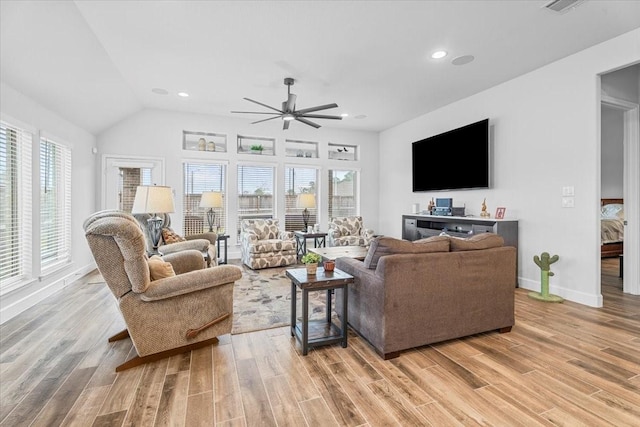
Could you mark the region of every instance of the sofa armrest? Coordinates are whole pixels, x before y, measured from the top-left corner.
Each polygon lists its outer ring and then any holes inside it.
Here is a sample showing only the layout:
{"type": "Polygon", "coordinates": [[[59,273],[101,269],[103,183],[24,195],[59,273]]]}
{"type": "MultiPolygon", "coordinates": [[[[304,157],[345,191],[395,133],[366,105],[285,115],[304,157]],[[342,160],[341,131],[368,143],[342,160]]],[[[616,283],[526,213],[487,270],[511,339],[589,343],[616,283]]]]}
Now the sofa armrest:
{"type": "Polygon", "coordinates": [[[328,230],[328,234],[331,238],[335,239],[341,237],[341,232],[336,229],[330,229],[328,230]]]}
{"type": "Polygon", "coordinates": [[[180,251],[190,250],[197,250],[202,253],[208,251],[210,243],[209,240],[203,239],[194,239],[185,241],[167,244],[163,245],[158,248],[159,252],[163,255],[166,255],[180,251]]]}
{"type": "Polygon", "coordinates": [[[211,245],[216,244],[217,238],[217,234],[214,232],[203,232],[205,233],[201,233],[190,235],[185,237],[188,241],[198,239],[205,239],[209,241],[211,245]]]}
{"type": "Polygon", "coordinates": [[[260,240],[258,234],[251,231],[245,231],[241,233],[241,242],[243,243],[247,242],[248,243],[256,243],[260,240]]]}
{"type": "Polygon", "coordinates": [[[282,240],[293,240],[295,239],[295,235],[294,232],[288,231],[280,231],[278,234],[278,238],[282,240]]]}
{"type": "Polygon", "coordinates": [[[194,271],[154,281],[150,285],[145,292],[140,294],[141,300],[149,302],[162,300],[234,282],[242,277],[242,270],[236,266],[227,265],[210,268],[194,271]]]}
{"type": "Polygon", "coordinates": [[[192,271],[202,269],[206,266],[201,252],[196,250],[187,250],[163,255],[162,259],[172,265],[174,272],[178,275],[192,271]]]}

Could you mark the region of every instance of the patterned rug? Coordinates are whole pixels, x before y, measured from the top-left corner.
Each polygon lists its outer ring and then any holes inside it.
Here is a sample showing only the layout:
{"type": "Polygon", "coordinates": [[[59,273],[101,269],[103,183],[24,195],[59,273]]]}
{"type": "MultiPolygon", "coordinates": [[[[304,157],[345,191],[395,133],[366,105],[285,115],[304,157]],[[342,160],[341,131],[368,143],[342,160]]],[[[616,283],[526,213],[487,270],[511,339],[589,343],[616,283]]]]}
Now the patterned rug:
{"type": "MultiPolygon", "coordinates": [[[[245,266],[238,260],[229,260],[230,264],[238,266],[243,269],[242,278],[235,283],[234,292],[234,313],[232,334],[238,334],[253,331],[290,325],[291,307],[291,282],[286,276],[285,269],[300,267],[295,265],[257,270],[252,270],[245,266]]],[[[311,319],[323,318],[325,312],[326,292],[309,292],[309,311],[311,319]]],[[[300,318],[301,308],[301,299],[300,292],[298,292],[296,313],[300,318]]]]}

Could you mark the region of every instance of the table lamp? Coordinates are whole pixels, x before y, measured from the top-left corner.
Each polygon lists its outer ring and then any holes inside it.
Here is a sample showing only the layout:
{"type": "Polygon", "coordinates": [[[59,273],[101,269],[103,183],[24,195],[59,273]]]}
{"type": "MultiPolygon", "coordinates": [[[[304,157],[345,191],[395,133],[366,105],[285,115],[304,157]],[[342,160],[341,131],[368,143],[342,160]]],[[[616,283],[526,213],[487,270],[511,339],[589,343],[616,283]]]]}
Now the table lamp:
{"type": "Polygon", "coordinates": [[[304,224],[304,229],[305,233],[308,229],[308,224],[310,215],[309,208],[315,208],[316,206],[315,194],[309,193],[303,193],[299,195],[297,202],[298,207],[303,208],[302,216],[304,224]]]}
{"type": "Polygon", "coordinates": [[[147,222],[148,231],[152,241],[152,254],[158,254],[158,246],[162,233],[163,218],[159,217],[158,214],[170,213],[174,213],[174,205],[172,189],[166,186],[157,186],[137,186],[136,193],[132,209],[132,214],[146,213],[151,215],[147,222]]]}
{"type": "Polygon", "coordinates": [[[209,232],[213,232],[213,226],[215,222],[215,215],[214,208],[222,208],[223,204],[222,193],[213,191],[203,192],[201,196],[200,207],[209,208],[207,212],[207,217],[209,228],[209,232]]]}

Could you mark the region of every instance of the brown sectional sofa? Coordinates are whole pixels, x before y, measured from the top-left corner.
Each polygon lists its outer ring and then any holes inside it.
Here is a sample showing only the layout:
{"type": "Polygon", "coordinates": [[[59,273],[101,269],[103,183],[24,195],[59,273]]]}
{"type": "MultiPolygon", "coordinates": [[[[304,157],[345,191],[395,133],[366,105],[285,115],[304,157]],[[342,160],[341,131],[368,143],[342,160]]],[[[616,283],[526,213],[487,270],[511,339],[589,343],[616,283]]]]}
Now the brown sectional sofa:
{"type": "MultiPolygon", "coordinates": [[[[348,287],[348,324],[369,342],[384,359],[397,357],[402,350],[488,331],[508,332],[514,324],[514,278],[516,274],[516,247],[505,246],[502,237],[492,233],[483,233],[467,239],[459,239],[447,236],[438,236],[413,242],[384,237],[374,239],[364,262],[348,258],[338,258],[336,267],[354,276],[356,282],[348,287]]],[[[343,298],[342,292],[336,292],[336,309],[339,314],[342,310],[343,298]]]]}

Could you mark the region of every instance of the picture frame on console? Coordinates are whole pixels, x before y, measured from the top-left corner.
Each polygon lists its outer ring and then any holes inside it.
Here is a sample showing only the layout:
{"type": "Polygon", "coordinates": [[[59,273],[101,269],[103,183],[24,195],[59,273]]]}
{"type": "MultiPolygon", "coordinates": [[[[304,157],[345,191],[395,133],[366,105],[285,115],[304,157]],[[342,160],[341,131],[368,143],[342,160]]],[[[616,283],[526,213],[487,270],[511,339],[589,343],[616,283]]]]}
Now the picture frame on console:
{"type": "Polygon", "coordinates": [[[504,219],[505,214],[506,210],[506,207],[497,207],[495,215],[495,219],[504,219]]]}

